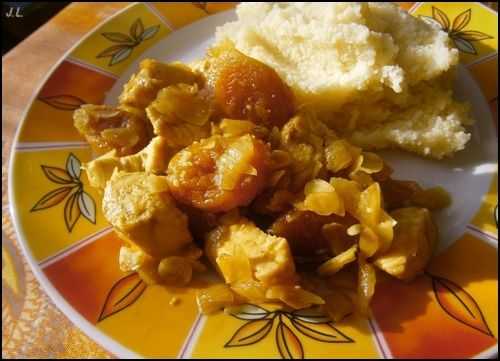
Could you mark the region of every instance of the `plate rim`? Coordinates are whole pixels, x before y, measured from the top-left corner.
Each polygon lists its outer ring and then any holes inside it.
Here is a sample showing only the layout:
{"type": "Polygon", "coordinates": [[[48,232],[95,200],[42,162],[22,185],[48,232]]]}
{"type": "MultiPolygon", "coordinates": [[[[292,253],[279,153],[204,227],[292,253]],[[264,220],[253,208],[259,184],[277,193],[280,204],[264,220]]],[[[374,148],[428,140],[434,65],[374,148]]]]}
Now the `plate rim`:
{"type": "MultiPolygon", "coordinates": [[[[142,359],[146,357],[133,351],[111,337],[84,318],[60,293],[49,280],[38,263],[34,258],[26,240],[25,234],[19,222],[16,208],[13,201],[13,177],[14,159],[17,153],[16,146],[19,142],[19,138],[25,124],[26,118],[37,96],[50,77],[57,69],[70,55],[74,50],[89,38],[101,27],[110,21],[120,16],[131,8],[139,4],[143,4],[149,7],[146,2],[135,1],[115,13],[99,22],[63,54],[47,72],[33,92],[21,116],[11,144],[9,157],[7,186],[8,190],[8,208],[19,244],[28,264],[44,292],[63,315],[69,319],[74,326],[99,345],[107,352],[116,357],[130,359],[142,359]]],[[[498,339],[496,344],[471,357],[474,359],[493,358],[498,355],[498,339]]],[[[484,101],[487,101],[482,90],[468,68],[464,64],[459,64],[468,72],[468,76],[474,81],[484,101]]],[[[230,9],[219,12],[218,14],[235,10],[230,9]]],[[[189,25],[213,15],[213,13],[202,19],[195,21],[189,25]]],[[[475,2],[491,10],[480,2],[475,2]]],[[[488,109],[492,118],[494,117],[490,109],[488,109]]],[[[174,32],[180,29],[170,29],[174,32]]]]}

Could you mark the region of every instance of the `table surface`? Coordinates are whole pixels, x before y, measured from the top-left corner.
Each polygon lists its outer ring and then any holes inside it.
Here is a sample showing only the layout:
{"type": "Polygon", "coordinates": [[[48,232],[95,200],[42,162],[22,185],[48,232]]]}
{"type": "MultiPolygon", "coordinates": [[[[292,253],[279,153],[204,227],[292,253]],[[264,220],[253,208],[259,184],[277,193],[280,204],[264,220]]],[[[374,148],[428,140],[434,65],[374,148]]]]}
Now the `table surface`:
{"type": "Polygon", "coordinates": [[[115,358],[86,336],[63,315],[50,300],[37,282],[23,256],[15,235],[8,211],[7,186],[7,173],[9,153],[16,129],[26,108],[29,104],[34,91],[54,64],[85,34],[102,21],[127,6],[129,2],[118,3],[71,3],[47,23],[2,57],[2,288],[2,358],[9,358],[115,358]],[[4,263],[12,264],[17,272],[16,278],[8,274],[8,270],[4,263]],[[3,293],[4,287],[8,287],[15,292],[3,293]]]}

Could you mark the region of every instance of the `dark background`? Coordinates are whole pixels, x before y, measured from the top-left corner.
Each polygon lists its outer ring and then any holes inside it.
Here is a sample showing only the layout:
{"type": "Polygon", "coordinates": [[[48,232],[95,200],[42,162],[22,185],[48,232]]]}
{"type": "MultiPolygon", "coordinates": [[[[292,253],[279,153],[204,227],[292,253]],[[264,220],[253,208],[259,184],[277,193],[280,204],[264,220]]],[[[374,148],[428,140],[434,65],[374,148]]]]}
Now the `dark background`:
{"type": "Polygon", "coordinates": [[[49,20],[71,2],[36,2],[2,2],[2,56],[24,39],[49,20]],[[18,14],[23,17],[16,17],[16,9],[18,14]],[[12,11],[12,17],[7,16],[12,11]]]}

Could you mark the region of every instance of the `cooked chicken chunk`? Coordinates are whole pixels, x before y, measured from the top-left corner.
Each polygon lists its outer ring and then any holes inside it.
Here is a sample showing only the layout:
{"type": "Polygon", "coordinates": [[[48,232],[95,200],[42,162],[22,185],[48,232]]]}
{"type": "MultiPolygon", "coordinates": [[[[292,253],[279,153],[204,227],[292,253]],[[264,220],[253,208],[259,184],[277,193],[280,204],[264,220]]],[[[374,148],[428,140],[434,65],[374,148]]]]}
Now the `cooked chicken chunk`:
{"type": "Polygon", "coordinates": [[[169,161],[173,156],[176,152],[175,149],[171,148],[166,138],[161,136],[156,136],[158,137],[153,138],[147,147],[143,150],[141,155],[144,160],[144,170],[148,173],[152,173],[158,175],[166,175],[169,161]]]}
{"type": "Polygon", "coordinates": [[[155,134],[164,137],[168,145],[173,148],[178,149],[189,145],[193,142],[209,136],[210,132],[210,125],[209,121],[212,111],[211,101],[206,90],[199,90],[197,85],[178,84],[164,88],[158,92],[156,99],[147,107],[146,112],[153,126],[155,134]]]}
{"type": "Polygon", "coordinates": [[[298,309],[305,308],[315,304],[323,304],[324,302],[322,298],[301,288],[298,284],[298,280],[292,256],[286,239],[270,235],[262,231],[251,222],[244,218],[228,219],[224,216],[221,220],[221,225],[209,233],[206,238],[205,247],[206,254],[219,272],[223,276],[225,281],[238,296],[248,302],[259,302],[280,301],[293,308],[298,309]]]}
{"type": "Polygon", "coordinates": [[[83,165],[83,169],[85,170],[91,186],[103,191],[106,185],[106,183],[111,177],[115,169],[127,172],[137,172],[144,171],[144,160],[143,158],[144,154],[142,151],[133,155],[122,157],[118,157],[116,150],[113,150],[83,165]]]}
{"type": "Polygon", "coordinates": [[[147,254],[156,258],[162,258],[173,254],[191,242],[192,238],[188,228],[188,219],[176,206],[168,191],[168,186],[165,177],[142,173],[129,173],[116,171],[106,185],[103,200],[103,212],[105,217],[113,226],[117,232],[124,240],[136,245],[147,254]]]}
{"type": "Polygon", "coordinates": [[[139,65],[140,69],[138,73],[133,75],[129,81],[124,86],[123,91],[119,97],[120,104],[126,104],[143,109],[147,107],[156,97],[159,90],[170,85],[181,83],[193,84],[200,80],[197,75],[191,71],[191,69],[182,63],[176,62],[166,64],[152,59],[145,59],[139,65]]]}
{"type": "Polygon", "coordinates": [[[114,149],[121,156],[135,153],[145,147],[151,138],[151,125],[141,110],[126,106],[117,107],[117,108],[105,105],[100,105],[84,104],[73,113],[74,124],[78,131],[85,137],[87,141],[97,153],[102,154],[114,149]]]}
{"type": "Polygon", "coordinates": [[[210,212],[220,212],[227,211],[240,206],[248,205],[256,195],[264,186],[267,180],[269,164],[269,149],[264,143],[253,136],[248,134],[237,138],[228,138],[216,135],[193,143],[176,154],[169,163],[167,177],[171,193],[179,202],[210,212]]]}
{"type": "Polygon", "coordinates": [[[106,183],[111,177],[115,169],[127,172],[143,172],[152,173],[158,175],[166,174],[168,162],[175,152],[168,146],[163,137],[154,137],[151,141],[144,149],[137,153],[132,155],[119,157],[115,149],[85,164],[83,167],[86,171],[90,185],[104,191],[106,183]]]}
{"type": "Polygon", "coordinates": [[[407,281],[411,280],[423,272],[431,257],[438,240],[437,229],[431,217],[429,210],[425,208],[410,207],[398,209],[390,213],[397,223],[394,229],[394,236],[391,247],[387,252],[380,256],[375,258],[373,263],[379,268],[397,278],[407,281]]]}
{"type": "Polygon", "coordinates": [[[266,234],[247,219],[243,218],[235,222],[217,227],[207,235],[205,246],[206,255],[222,274],[226,282],[232,284],[236,282],[253,280],[261,282],[264,287],[279,285],[294,284],[296,275],[292,255],[286,239],[266,234]]]}

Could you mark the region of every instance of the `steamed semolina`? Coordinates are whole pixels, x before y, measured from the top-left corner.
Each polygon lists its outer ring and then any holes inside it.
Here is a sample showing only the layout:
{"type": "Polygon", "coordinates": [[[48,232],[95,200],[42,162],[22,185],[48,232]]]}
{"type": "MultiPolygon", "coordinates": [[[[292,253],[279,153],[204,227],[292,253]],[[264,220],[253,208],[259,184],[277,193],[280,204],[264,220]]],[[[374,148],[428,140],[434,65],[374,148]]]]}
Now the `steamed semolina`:
{"type": "Polygon", "coordinates": [[[470,136],[463,126],[472,123],[467,107],[454,100],[450,91],[455,67],[458,62],[458,50],[453,47],[447,34],[438,28],[412,16],[390,3],[242,3],[237,8],[238,20],[219,27],[216,34],[218,43],[230,39],[238,50],[271,66],[293,90],[299,106],[313,109],[321,119],[358,145],[375,149],[397,147],[433,158],[442,158],[464,148],[470,136]]]}
{"type": "Polygon", "coordinates": [[[422,92],[411,97],[411,106],[399,108],[397,112],[392,113],[385,122],[376,126],[357,129],[351,135],[350,140],[355,144],[364,148],[381,149],[395,147],[426,156],[431,156],[439,159],[449,155],[458,150],[463,149],[470,138],[470,134],[465,130],[464,125],[472,124],[472,119],[468,116],[469,108],[468,104],[458,102],[453,100],[451,91],[436,87],[423,86],[415,86],[422,92]]]}

